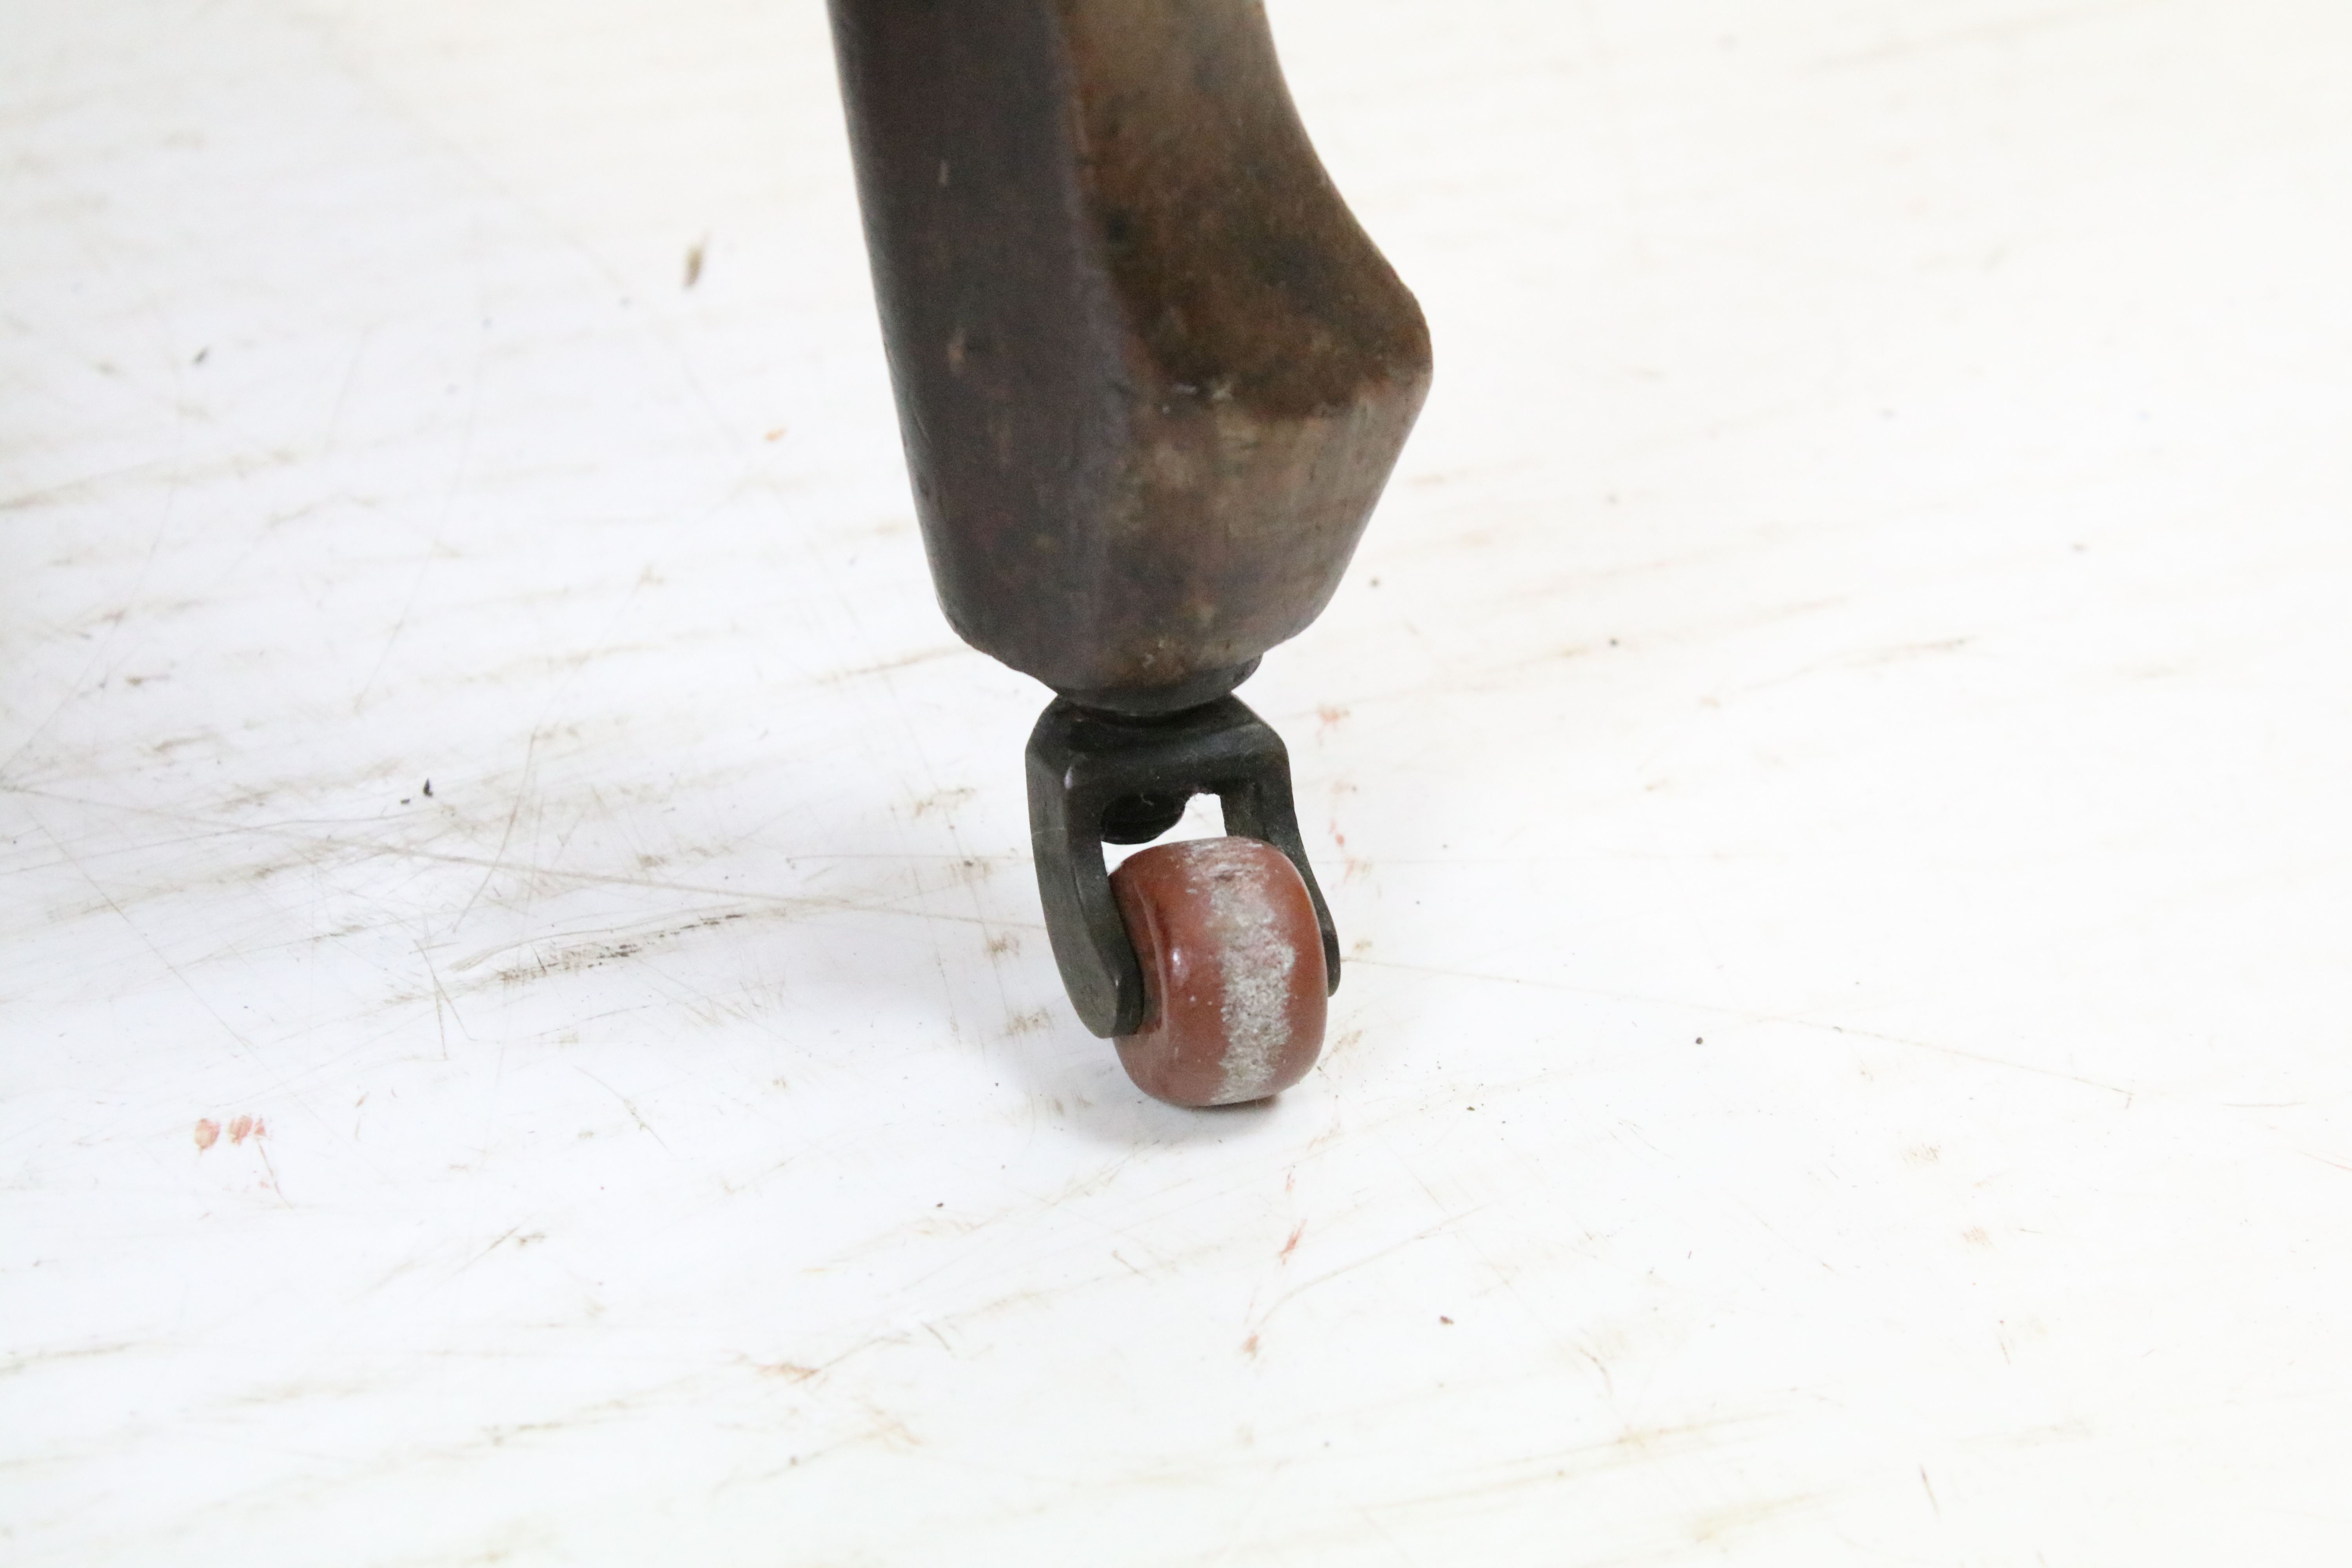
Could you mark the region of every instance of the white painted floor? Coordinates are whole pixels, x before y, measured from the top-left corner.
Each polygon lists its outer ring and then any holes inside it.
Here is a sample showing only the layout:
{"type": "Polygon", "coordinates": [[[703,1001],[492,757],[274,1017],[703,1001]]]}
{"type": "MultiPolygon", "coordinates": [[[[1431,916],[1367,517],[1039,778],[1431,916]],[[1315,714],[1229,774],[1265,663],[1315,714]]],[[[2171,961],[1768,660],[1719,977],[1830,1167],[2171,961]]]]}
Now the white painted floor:
{"type": "Polygon", "coordinates": [[[1324,1066],[1273,1107],[1203,1116],[1145,1103],[1061,1001],[1027,865],[1019,751],[1043,691],[955,643],[933,606],[898,458],[820,8],[810,0],[8,0],[0,46],[0,1558],[34,1564],[857,1564],[2343,1563],[2352,1543],[2352,9],[2319,2],[1276,0],[1293,84],[1335,176],[1429,310],[1439,386],[1339,602],[1245,691],[1291,738],[1310,839],[1352,957],[1324,1066]]]}

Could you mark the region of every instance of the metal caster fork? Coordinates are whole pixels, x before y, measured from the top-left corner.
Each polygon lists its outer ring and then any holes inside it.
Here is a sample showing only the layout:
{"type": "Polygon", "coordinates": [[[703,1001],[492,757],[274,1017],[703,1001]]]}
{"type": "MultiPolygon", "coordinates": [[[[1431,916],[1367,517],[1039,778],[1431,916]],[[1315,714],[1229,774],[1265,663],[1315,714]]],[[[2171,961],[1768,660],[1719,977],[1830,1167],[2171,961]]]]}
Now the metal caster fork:
{"type": "Polygon", "coordinates": [[[1299,836],[1286,747],[1277,734],[1237,698],[1229,697],[1171,715],[1151,719],[1105,713],[1058,699],[1042,715],[1026,750],[1033,849],[1050,940],[1067,993],[1091,1032],[1116,1039],[1128,1074],[1149,1094],[1178,1105],[1206,1106],[1260,1100],[1296,1082],[1315,1065],[1340,968],[1338,937],[1299,836]],[[1229,837],[1160,846],[1129,858],[1114,875],[1104,868],[1103,844],[1148,842],[1172,827],[1197,794],[1219,796],[1229,837]]]}

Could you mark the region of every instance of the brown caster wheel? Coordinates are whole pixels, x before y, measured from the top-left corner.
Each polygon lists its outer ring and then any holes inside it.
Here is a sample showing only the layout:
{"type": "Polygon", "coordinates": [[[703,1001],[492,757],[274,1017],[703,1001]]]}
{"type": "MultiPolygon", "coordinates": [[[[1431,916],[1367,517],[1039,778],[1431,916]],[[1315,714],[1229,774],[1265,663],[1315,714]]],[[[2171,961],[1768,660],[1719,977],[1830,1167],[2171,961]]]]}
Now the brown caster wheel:
{"type": "Polygon", "coordinates": [[[1299,871],[1281,851],[1255,839],[1229,837],[1162,845],[1133,855],[1110,876],[1111,888],[1144,976],[1145,1016],[1138,1031],[1115,1037],[1118,1052],[1132,1081],[1153,1097],[1179,1106],[1203,1107],[1262,1100],[1299,1081],[1319,1055],[1327,1017],[1327,968],[1316,910],[1299,871]]]}

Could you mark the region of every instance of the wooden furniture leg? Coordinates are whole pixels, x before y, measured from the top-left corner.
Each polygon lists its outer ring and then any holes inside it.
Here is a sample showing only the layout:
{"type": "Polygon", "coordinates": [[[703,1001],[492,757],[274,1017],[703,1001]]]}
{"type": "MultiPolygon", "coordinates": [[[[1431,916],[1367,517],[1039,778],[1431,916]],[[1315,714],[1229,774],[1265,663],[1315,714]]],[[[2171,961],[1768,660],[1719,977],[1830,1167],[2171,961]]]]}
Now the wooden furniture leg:
{"type": "Polygon", "coordinates": [[[1261,1097],[1312,1065],[1322,1010],[1262,1005],[1278,970],[1287,996],[1309,968],[1336,988],[1339,946],[1297,829],[1282,742],[1232,694],[1266,649],[1303,630],[1329,600],[1425,395],[1432,368],[1426,327],[1414,300],[1354,220],[1317,159],[1291,103],[1256,0],[833,0],[832,16],[876,289],[917,506],[942,608],[961,637],[1056,692],[1029,746],[1033,840],[1054,949],[1079,1016],[1135,1064],[1134,1041],[1167,1028],[1188,973],[1223,976],[1186,1025],[1192,1060],[1203,1034],[1297,1067],[1280,1073],[1136,1074],[1143,1088],[1188,1104],[1261,1097]],[[1156,838],[1201,791],[1223,797],[1229,833],[1273,846],[1296,871],[1303,903],[1279,878],[1179,876],[1176,856],[1139,856],[1122,869],[1129,909],[1171,911],[1143,963],[1103,865],[1101,844],[1156,838]],[[1285,963],[1258,937],[1276,926],[1322,962],[1285,963]],[[1268,1042],[1255,1024],[1279,1015],[1317,1037],[1268,1042]],[[1256,913],[1211,918],[1216,898],[1256,913]]]}

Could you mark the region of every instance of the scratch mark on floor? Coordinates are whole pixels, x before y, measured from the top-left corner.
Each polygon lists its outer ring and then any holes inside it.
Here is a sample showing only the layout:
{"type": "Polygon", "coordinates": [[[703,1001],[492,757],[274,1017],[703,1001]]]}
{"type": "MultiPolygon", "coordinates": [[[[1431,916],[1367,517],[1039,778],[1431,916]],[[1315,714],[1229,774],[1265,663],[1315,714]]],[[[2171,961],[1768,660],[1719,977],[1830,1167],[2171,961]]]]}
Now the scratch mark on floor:
{"type": "Polygon", "coordinates": [[[522,1229],[522,1225],[519,1223],[503,1233],[462,1265],[457,1272],[462,1273],[488,1256],[499,1247],[517,1235],[522,1229]]]}
{"type": "MultiPolygon", "coordinates": [[[[529,735],[515,795],[499,841],[482,879],[448,929],[453,933],[458,929],[503,867],[515,826],[530,790],[533,774],[533,762],[542,726],[536,722],[529,735]]],[[[547,710],[543,709],[541,716],[542,723],[547,710]]]]}
{"type": "MultiPolygon", "coordinates": [[[[252,1043],[215,1009],[209,1001],[101,885],[93,879],[77,858],[46,824],[35,818],[35,824],[65,860],[72,865],[100,899],[113,911],[206,1015],[248,1058],[260,1064],[261,1058],[252,1043]]],[[[286,1088],[282,1079],[272,1079],[278,1088],[286,1088]]]]}
{"type": "Polygon", "coordinates": [[[822,679],[821,684],[833,684],[867,676],[886,674],[918,665],[953,656],[965,651],[963,645],[943,645],[891,659],[837,670],[822,679]]]}
{"type": "Polygon", "coordinates": [[[37,1365],[53,1362],[105,1356],[139,1348],[139,1342],[123,1342],[68,1350],[26,1352],[0,1364],[0,1379],[16,1375],[37,1365]]]}
{"type": "Polygon", "coordinates": [[[2136,1090],[2074,1073],[1923,1040],[1831,1023],[1805,1016],[1757,1011],[1660,994],[1639,994],[1519,975],[1495,973],[1444,966],[1413,964],[1392,960],[1366,957],[1350,959],[1354,965],[1500,984],[1519,985],[1592,997],[1605,1001],[1680,1008],[1762,1025],[1778,1025],[1865,1038],[2076,1084],[2131,1100],[2136,1090]]]}
{"type": "Polygon", "coordinates": [[[455,1006],[444,987],[423,941],[419,939],[415,944],[420,957],[425,964],[435,1000],[436,1021],[441,1049],[441,1059],[447,1061],[449,1058],[446,1015],[458,1016],[461,1032],[471,1037],[455,1006]]]}
{"type": "MultiPolygon", "coordinates": [[[[717,900],[757,903],[789,911],[857,914],[981,926],[985,932],[1008,928],[1042,932],[1043,922],[930,910],[909,910],[898,904],[822,895],[762,893],[755,889],[649,877],[570,870],[547,866],[539,874],[581,886],[625,888],[693,894],[717,900]]],[[[194,837],[274,837],[315,851],[336,851],[364,858],[390,858],[435,864],[498,869],[501,862],[491,857],[335,837],[281,824],[227,823],[184,813],[2,784],[0,793],[198,826],[207,831],[194,837]]],[[[832,861],[920,862],[984,858],[964,854],[857,854],[800,857],[832,861]]],[[[70,861],[60,847],[59,865],[70,861]]]]}
{"type": "Polygon", "coordinates": [[[294,1208],[289,1197],[286,1194],[276,1173],[267,1147],[257,1140],[255,1146],[268,1174],[271,1190],[289,1211],[294,1208]]]}
{"type": "Polygon", "coordinates": [[[1305,1282],[1280,1296],[1261,1313],[1250,1339],[1253,1345],[1276,1313],[1303,1295],[1332,1280],[1438,1235],[1486,1206],[1482,1205],[1447,1215],[1436,1224],[1339,1267],[1305,1282]]]}
{"type": "Polygon", "coordinates": [[[2057,8],[2030,15],[1954,28],[1916,39],[1895,39],[1869,49],[1823,58],[1811,67],[1813,71],[1832,71],[1878,64],[1972,45],[2007,45],[2033,33],[2060,30],[2088,20],[2146,8],[2145,0],[2124,0],[2115,3],[2057,8]]]}
{"type": "MultiPolygon", "coordinates": [[[[488,345],[488,320],[476,335],[474,363],[467,380],[468,393],[458,452],[426,545],[400,610],[373,665],[352,700],[352,713],[358,715],[410,620],[433,560],[443,550],[443,540],[470,468],[479,420],[480,402],[488,345]]],[[[478,233],[475,237],[478,256],[481,246],[478,233]]]]}
{"type": "Polygon", "coordinates": [[[107,618],[109,627],[58,701],[0,765],[0,774],[4,774],[26,754],[65,710],[82,696],[91,672],[102,666],[145,585],[175,515],[183,482],[181,464],[186,443],[186,414],[184,405],[178,406],[173,424],[173,449],[170,457],[161,516],[137,574],[119,609],[107,618]]]}
{"type": "Polygon", "coordinates": [[[1846,1026],[1814,1022],[1800,1016],[1767,1020],[1830,1031],[1907,1047],[1984,1065],[1999,1067],[2072,1083],[2120,1096],[2128,1104],[2137,1092],[2130,1089],[2063,1070],[1966,1050],[1962,1048],[1846,1026]]]}
{"type": "Polygon", "coordinates": [[[632,1100],[584,1068],[575,1069],[614,1096],[640,1128],[655,1140],[667,1152],[670,1152],[667,1144],[640,1113],[632,1100]]]}
{"type": "Polygon", "coordinates": [[[527,938],[468,955],[453,964],[453,973],[462,973],[476,969],[496,957],[524,949],[537,949],[560,936],[572,939],[528,963],[516,963],[496,971],[494,978],[508,984],[555,973],[584,970],[636,955],[650,945],[698,931],[715,928],[747,917],[740,910],[711,913],[645,930],[631,931],[627,926],[607,926],[593,934],[581,931],[527,938]]]}

